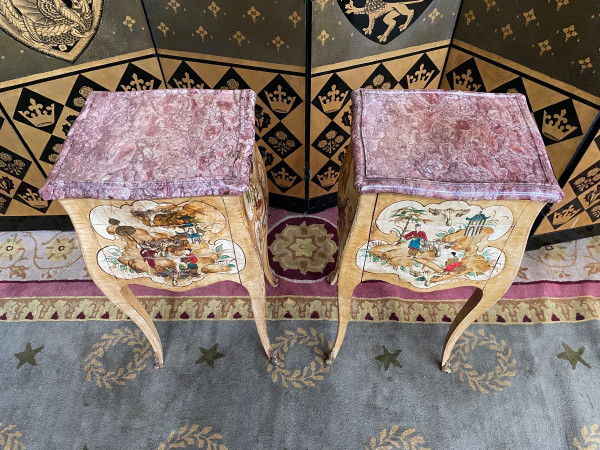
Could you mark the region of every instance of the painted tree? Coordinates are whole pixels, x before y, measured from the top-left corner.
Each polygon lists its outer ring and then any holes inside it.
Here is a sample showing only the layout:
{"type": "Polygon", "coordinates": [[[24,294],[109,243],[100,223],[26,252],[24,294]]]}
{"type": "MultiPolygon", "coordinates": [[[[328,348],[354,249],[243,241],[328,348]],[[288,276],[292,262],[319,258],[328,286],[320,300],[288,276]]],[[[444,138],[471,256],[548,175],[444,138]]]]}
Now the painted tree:
{"type": "Polygon", "coordinates": [[[410,223],[427,223],[431,221],[427,219],[423,219],[423,217],[421,217],[427,213],[424,209],[419,209],[412,206],[408,206],[406,207],[400,208],[393,213],[391,217],[393,218],[396,223],[400,223],[406,221],[400,235],[404,236],[410,223]]]}

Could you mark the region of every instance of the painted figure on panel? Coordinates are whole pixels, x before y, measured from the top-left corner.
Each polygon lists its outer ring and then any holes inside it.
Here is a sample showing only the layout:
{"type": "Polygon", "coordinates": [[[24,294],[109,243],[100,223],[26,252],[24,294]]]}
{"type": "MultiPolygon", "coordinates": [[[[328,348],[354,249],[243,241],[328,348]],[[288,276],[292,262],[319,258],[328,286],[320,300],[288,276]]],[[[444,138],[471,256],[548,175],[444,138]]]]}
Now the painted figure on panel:
{"type": "Polygon", "coordinates": [[[179,204],[160,204],[150,201],[140,201],[120,207],[105,205],[96,207],[90,213],[90,221],[95,231],[107,239],[118,240],[117,245],[104,247],[98,255],[98,263],[103,270],[120,278],[129,278],[148,277],[157,282],[179,285],[186,285],[201,280],[209,273],[235,273],[243,268],[243,254],[238,246],[227,239],[218,239],[226,227],[226,220],[222,213],[212,206],[200,201],[186,202],[179,204]]]}
{"type": "Polygon", "coordinates": [[[408,254],[411,256],[416,256],[421,250],[421,245],[427,241],[427,236],[425,232],[421,230],[421,226],[418,224],[415,225],[415,230],[408,233],[404,235],[404,239],[410,241],[408,245],[408,254]]]}

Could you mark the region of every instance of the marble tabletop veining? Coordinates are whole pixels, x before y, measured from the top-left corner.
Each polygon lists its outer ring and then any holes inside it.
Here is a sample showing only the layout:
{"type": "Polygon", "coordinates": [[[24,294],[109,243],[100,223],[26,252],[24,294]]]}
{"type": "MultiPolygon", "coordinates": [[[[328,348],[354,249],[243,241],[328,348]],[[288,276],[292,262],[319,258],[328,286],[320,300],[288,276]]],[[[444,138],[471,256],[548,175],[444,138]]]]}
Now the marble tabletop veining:
{"type": "Polygon", "coordinates": [[[131,200],[178,197],[240,194],[248,189],[251,158],[254,146],[254,114],[255,94],[250,90],[196,90],[175,89],[131,92],[91,92],[81,113],[72,126],[53,169],[40,191],[41,196],[47,200],[61,198],[93,198],[131,200]]]}
{"type": "Polygon", "coordinates": [[[352,94],[353,108],[352,138],[355,166],[355,187],[362,193],[392,193],[448,199],[519,199],[556,202],[561,200],[564,195],[555,178],[540,134],[528,109],[525,97],[520,94],[496,94],[447,91],[387,91],[359,89],[352,94]]]}

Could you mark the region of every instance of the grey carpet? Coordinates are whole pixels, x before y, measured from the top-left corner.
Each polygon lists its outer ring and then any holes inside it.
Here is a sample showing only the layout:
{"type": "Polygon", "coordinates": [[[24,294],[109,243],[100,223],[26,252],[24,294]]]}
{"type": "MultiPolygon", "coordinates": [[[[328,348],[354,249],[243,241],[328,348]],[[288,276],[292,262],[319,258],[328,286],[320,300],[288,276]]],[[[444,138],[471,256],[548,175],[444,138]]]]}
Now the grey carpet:
{"type": "Polygon", "coordinates": [[[262,353],[252,321],[157,322],[166,352],[165,369],[153,371],[149,350],[125,331],[138,332],[132,322],[38,323],[3,323],[0,327],[0,448],[55,449],[161,449],[180,448],[278,449],[357,449],[361,448],[451,449],[542,449],[593,448],[600,440],[597,425],[600,421],[599,358],[600,323],[596,321],[574,324],[528,325],[474,325],[462,341],[453,361],[460,363],[453,374],[441,373],[438,363],[447,325],[352,322],[339,357],[329,372],[325,372],[314,349],[335,336],[336,322],[321,321],[269,321],[270,336],[284,356],[287,388],[283,386],[280,371],[275,382],[262,353]],[[207,362],[195,363],[204,356],[200,348],[225,355],[213,361],[214,369],[207,362]],[[96,359],[90,382],[86,378],[86,357],[96,349],[96,359]],[[377,355],[384,355],[384,345],[400,366],[390,363],[387,370],[377,355]],[[110,345],[116,328],[134,339],[110,345]],[[1,447],[12,432],[12,439],[25,447],[1,447]],[[101,369],[117,372],[115,377],[109,374],[96,385],[101,369]],[[96,343],[104,343],[106,351],[101,356],[96,343]],[[278,336],[289,339],[287,352],[278,336]]]}

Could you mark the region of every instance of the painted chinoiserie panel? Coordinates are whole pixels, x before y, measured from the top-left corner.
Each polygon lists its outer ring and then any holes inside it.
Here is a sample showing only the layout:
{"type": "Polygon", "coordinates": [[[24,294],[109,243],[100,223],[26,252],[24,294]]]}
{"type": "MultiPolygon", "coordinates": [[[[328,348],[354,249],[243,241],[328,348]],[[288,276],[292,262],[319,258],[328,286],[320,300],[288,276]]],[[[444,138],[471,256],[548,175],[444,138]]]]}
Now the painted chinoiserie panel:
{"type": "Polygon", "coordinates": [[[501,273],[506,264],[506,256],[503,250],[504,242],[514,227],[514,214],[508,206],[457,201],[447,201],[430,203],[408,200],[389,202],[378,200],[377,211],[372,222],[369,241],[360,247],[356,256],[356,264],[367,273],[397,275],[399,281],[405,282],[417,288],[429,288],[456,280],[484,281],[501,273]]]}
{"type": "Polygon", "coordinates": [[[254,234],[254,238],[258,248],[258,254],[261,255],[267,251],[267,232],[268,228],[267,221],[268,191],[264,164],[261,155],[255,150],[253,154],[251,166],[249,189],[243,195],[245,210],[249,225],[250,232],[254,234]]]}
{"type": "Polygon", "coordinates": [[[213,274],[236,274],[245,267],[245,255],[241,248],[231,240],[228,222],[224,213],[215,206],[197,199],[173,203],[145,200],[115,204],[101,204],[92,208],[89,214],[89,218],[92,228],[101,238],[114,243],[103,246],[97,255],[97,262],[101,269],[117,278],[130,280],[138,278],[148,278],[157,283],[175,286],[186,286],[209,277],[213,274]]]}

